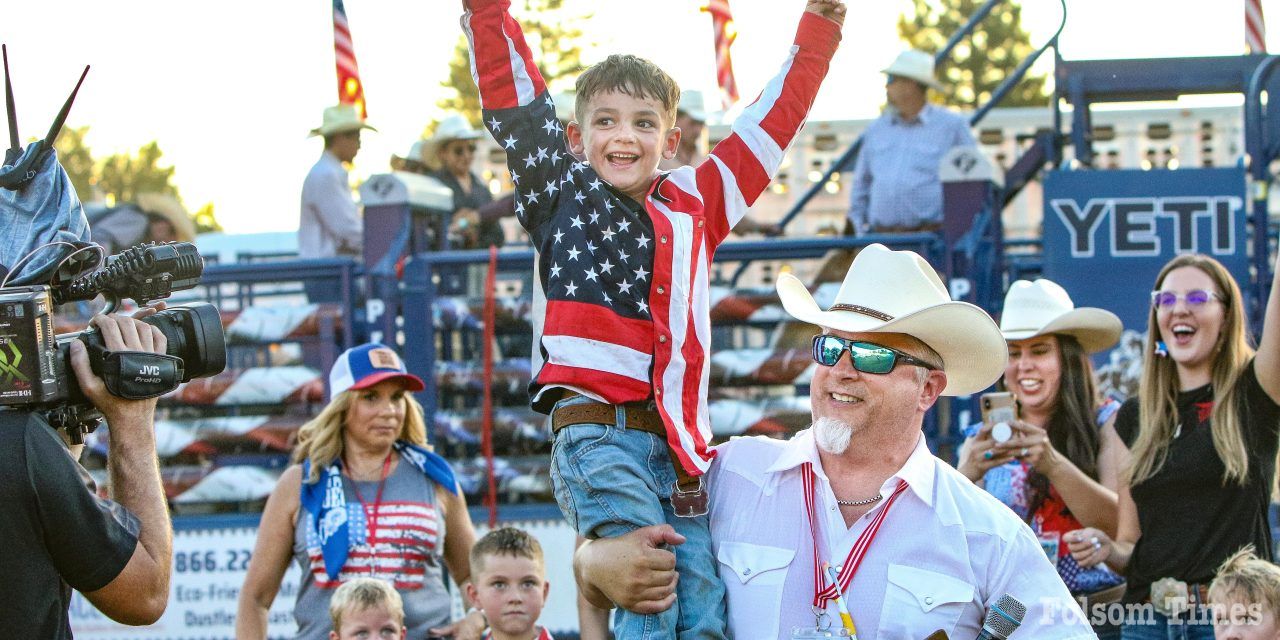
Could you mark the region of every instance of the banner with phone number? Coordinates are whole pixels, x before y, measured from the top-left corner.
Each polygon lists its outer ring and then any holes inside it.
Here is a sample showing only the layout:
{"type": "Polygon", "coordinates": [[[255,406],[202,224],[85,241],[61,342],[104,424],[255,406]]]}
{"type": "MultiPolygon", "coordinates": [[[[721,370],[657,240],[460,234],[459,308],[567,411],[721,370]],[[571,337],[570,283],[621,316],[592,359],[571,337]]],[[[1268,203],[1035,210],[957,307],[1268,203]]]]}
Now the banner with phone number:
{"type": "MultiPolygon", "coordinates": [[[[70,610],[70,622],[76,638],[88,640],[173,640],[189,638],[233,638],[238,599],[256,537],[257,527],[175,530],[173,569],[168,607],[158,622],[146,627],[128,627],[111,621],[98,611],[79,592],[74,592],[70,610]]],[[[269,613],[269,638],[290,638],[297,630],[292,614],[301,572],[291,563],[269,613]]]]}

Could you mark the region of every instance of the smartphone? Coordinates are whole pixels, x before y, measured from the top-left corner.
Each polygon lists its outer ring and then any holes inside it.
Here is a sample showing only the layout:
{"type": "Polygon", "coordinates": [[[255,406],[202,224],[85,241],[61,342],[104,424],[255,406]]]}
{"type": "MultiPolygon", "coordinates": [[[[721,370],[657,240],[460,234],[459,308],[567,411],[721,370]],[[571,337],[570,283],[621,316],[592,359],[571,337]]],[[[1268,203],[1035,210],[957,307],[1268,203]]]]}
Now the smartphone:
{"type": "Polygon", "coordinates": [[[980,401],[983,423],[992,429],[992,438],[998,442],[1004,442],[1012,436],[1011,424],[1017,419],[1017,405],[1013,394],[1009,392],[994,392],[981,395],[980,401]],[[1006,428],[995,429],[997,424],[1005,424],[1006,428]]]}

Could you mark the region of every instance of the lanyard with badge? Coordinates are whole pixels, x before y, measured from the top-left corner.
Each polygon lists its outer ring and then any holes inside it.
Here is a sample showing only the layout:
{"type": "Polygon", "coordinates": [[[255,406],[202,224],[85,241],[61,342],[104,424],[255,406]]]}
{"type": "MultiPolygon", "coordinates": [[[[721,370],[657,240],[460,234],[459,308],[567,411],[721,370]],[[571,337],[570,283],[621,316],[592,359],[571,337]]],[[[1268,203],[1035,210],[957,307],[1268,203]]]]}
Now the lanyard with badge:
{"type": "Polygon", "coordinates": [[[814,597],[811,605],[815,620],[813,629],[795,628],[792,638],[856,637],[851,618],[843,601],[843,594],[848,588],[859,566],[876,535],[886,515],[896,500],[907,487],[907,483],[901,479],[887,500],[883,508],[879,510],[851,548],[842,565],[838,566],[833,579],[829,581],[819,554],[819,533],[816,515],[816,499],[815,492],[816,476],[812,468],[812,463],[807,462],[802,465],[802,479],[806,511],[810,527],[814,566],[813,573],[814,597]],[[831,601],[836,601],[840,608],[845,628],[837,631],[847,630],[848,634],[831,632],[831,622],[827,618],[826,607],[831,601]]]}

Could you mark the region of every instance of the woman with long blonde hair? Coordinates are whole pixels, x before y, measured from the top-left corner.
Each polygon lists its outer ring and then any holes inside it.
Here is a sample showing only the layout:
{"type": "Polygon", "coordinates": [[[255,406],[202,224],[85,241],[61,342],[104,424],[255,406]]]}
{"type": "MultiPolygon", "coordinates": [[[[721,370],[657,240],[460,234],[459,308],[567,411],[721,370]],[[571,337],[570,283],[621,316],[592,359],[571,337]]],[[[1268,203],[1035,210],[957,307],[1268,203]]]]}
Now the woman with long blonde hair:
{"type": "Polygon", "coordinates": [[[1095,527],[1078,531],[1068,543],[1082,567],[1104,562],[1127,575],[1126,604],[1150,604],[1151,619],[1126,620],[1123,639],[1166,638],[1170,627],[1182,626],[1185,638],[1213,638],[1212,617],[1207,611],[1207,586],[1221,562],[1250,543],[1267,559],[1271,558],[1272,541],[1268,520],[1268,506],[1275,477],[1280,428],[1280,304],[1273,295],[1268,302],[1257,353],[1249,346],[1241,290],[1221,263],[1205,255],[1181,255],[1168,262],[1157,277],[1149,318],[1148,349],[1138,397],[1127,400],[1116,419],[1116,436],[1127,446],[1128,462],[1120,482],[1118,531],[1114,539],[1095,527]]]}
{"type": "Polygon", "coordinates": [[[409,392],[424,389],[422,380],[406,371],[395,351],[377,343],[358,346],[341,354],[330,372],[331,401],[319,415],[300,429],[293,459],[267,502],[239,602],[235,636],[241,640],[266,638],[269,610],[292,560],[303,572],[294,611],[298,640],[329,638],[329,600],[337,587],[355,577],[383,578],[397,589],[404,603],[405,625],[412,638],[468,632],[477,638],[485,623],[482,613],[470,613],[464,621],[449,625],[452,599],[446,591],[441,566],[447,567],[453,579],[464,587],[470,576],[468,553],[476,538],[464,499],[448,463],[427,448],[422,409],[409,392]]]}

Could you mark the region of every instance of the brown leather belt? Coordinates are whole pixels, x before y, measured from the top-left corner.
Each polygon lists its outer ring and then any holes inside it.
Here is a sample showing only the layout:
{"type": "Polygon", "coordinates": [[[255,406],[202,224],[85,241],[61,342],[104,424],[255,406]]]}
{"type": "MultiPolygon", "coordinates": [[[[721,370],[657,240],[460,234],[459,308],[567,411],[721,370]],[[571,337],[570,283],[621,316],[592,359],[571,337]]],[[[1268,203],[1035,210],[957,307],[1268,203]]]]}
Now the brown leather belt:
{"type": "MultiPolygon", "coordinates": [[[[553,410],[551,418],[553,435],[564,428],[581,424],[598,424],[616,426],[618,405],[612,405],[590,400],[583,399],[573,404],[559,406],[553,410]]],[[[657,410],[633,404],[621,405],[624,415],[624,428],[642,431],[658,436],[664,443],[668,443],[666,427],[657,410]]],[[[701,476],[691,476],[679,462],[677,457],[668,444],[668,450],[677,480],[677,490],[684,492],[693,492],[698,490],[703,481],[701,476]]],[[[566,392],[563,399],[582,397],[576,392],[566,392]]]]}
{"type": "MultiPolygon", "coordinates": [[[[579,401],[578,403],[557,407],[552,414],[553,434],[566,427],[581,424],[601,424],[617,426],[617,406],[593,401],[579,401]]],[[[643,431],[657,435],[666,441],[666,429],[660,415],[656,410],[634,405],[621,405],[625,415],[625,428],[643,431]]],[[[566,398],[579,396],[581,394],[568,394],[566,398]]]]}
{"type": "MultiPolygon", "coordinates": [[[[1188,596],[1193,601],[1188,604],[1196,604],[1209,605],[1209,586],[1205,583],[1192,583],[1188,585],[1188,596]],[[1198,595],[1199,601],[1194,601],[1198,595]]],[[[1147,604],[1152,603],[1152,598],[1150,592],[1141,602],[1147,604]]]]}

